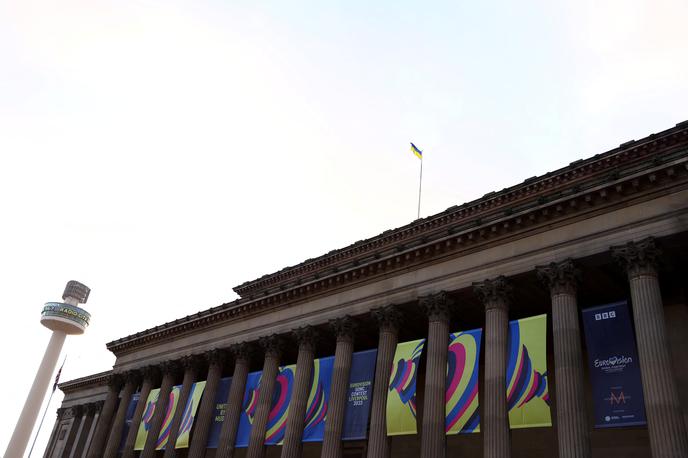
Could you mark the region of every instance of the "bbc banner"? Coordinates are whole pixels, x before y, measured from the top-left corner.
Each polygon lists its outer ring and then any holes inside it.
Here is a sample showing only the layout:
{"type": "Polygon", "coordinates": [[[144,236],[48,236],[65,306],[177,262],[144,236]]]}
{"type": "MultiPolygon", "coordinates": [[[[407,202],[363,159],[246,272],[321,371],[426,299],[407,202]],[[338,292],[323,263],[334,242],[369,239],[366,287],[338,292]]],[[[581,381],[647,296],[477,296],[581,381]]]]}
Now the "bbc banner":
{"type": "Polygon", "coordinates": [[[222,426],[225,416],[227,404],[226,403],[228,396],[232,378],[230,377],[227,377],[220,379],[216,393],[215,402],[215,407],[213,415],[213,419],[210,428],[207,444],[207,448],[217,448],[219,443],[219,439],[222,426]]]}
{"type": "Polygon", "coordinates": [[[401,343],[397,345],[391,374],[389,378],[387,407],[386,411],[387,431],[388,436],[417,434],[416,409],[416,383],[418,367],[424,346],[425,338],[414,341],[401,343]]]}
{"type": "Polygon", "coordinates": [[[445,422],[446,435],[463,434],[479,432],[478,383],[480,346],[482,332],[481,328],[468,331],[449,334],[448,362],[447,367],[445,406],[446,417],[445,422]]]}
{"type": "Polygon", "coordinates": [[[160,391],[160,389],[158,388],[150,391],[141,420],[135,441],[134,450],[143,450],[148,434],[158,399],[160,391]]]}
{"type": "Polygon", "coordinates": [[[510,322],[508,332],[507,393],[507,406],[511,429],[552,426],[549,402],[548,377],[546,359],[546,315],[540,315],[510,322]]]}
{"type": "Polygon", "coordinates": [[[367,436],[367,432],[368,420],[370,412],[376,362],[377,350],[373,349],[371,350],[357,352],[352,355],[352,361],[349,378],[349,387],[347,397],[347,403],[345,412],[342,436],[343,441],[365,440],[367,436]]]}
{"type": "Polygon", "coordinates": [[[583,310],[583,323],[588,353],[596,428],[605,428],[646,425],[646,421],[641,378],[634,335],[627,303],[624,301],[583,310]]]}
{"type": "Polygon", "coordinates": [[[189,448],[191,431],[193,426],[194,419],[202,397],[203,393],[205,389],[206,381],[201,381],[193,384],[183,413],[178,432],[177,439],[175,443],[175,448],[189,448]]]}
{"type": "Polygon", "coordinates": [[[281,367],[275,382],[275,387],[273,393],[271,408],[269,413],[264,445],[282,445],[285,433],[290,401],[292,397],[296,364],[281,367]]]}
{"type": "Polygon", "coordinates": [[[250,433],[257,405],[262,371],[248,373],[243,399],[235,443],[235,448],[244,448],[248,447],[250,437],[250,433]]]}
{"type": "Polygon", "coordinates": [[[334,362],[334,356],[314,360],[311,376],[311,384],[307,404],[305,423],[302,442],[323,442],[324,436],[325,424],[328,410],[334,362]]]}
{"type": "Polygon", "coordinates": [[[178,407],[179,398],[181,391],[182,385],[177,385],[172,388],[169,395],[165,416],[162,423],[156,443],[156,450],[163,450],[167,444],[169,439],[173,418],[178,407]]]}

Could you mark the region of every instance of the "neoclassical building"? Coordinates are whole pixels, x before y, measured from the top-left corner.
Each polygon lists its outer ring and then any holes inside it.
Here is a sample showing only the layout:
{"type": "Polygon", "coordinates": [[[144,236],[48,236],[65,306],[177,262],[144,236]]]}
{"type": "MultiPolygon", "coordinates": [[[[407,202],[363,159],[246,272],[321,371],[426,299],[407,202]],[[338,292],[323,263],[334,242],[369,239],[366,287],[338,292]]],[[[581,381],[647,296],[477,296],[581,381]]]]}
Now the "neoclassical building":
{"type": "MultiPolygon", "coordinates": [[[[566,166],[445,211],[235,287],[239,299],[109,342],[106,347],[117,357],[112,370],[60,384],[65,394],[45,456],[50,457],[310,457],[506,457],[688,458],[688,120],[666,130],[566,166]],[[582,310],[623,301],[628,304],[639,365],[646,424],[611,428],[596,426],[590,355],[583,328],[582,310]],[[541,314],[547,314],[546,361],[552,426],[511,430],[507,410],[507,336],[509,321],[541,314]],[[444,431],[448,333],[479,328],[483,330],[478,366],[480,432],[447,435],[444,431]],[[386,408],[397,343],[426,338],[417,369],[416,410],[417,434],[388,436],[386,408]],[[353,353],[377,349],[365,439],[341,441],[353,353]],[[314,359],[334,356],[323,441],[302,442],[314,359]],[[163,408],[173,387],[178,386],[179,406],[185,405],[197,381],[206,381],[186,447],[172,448],[186,419],[179,407],[168,420],[162,407],[145,420],[148,436],[141,450],[134,450],[150,391],[158,389],[163,408]],[[296,364],[283,445],[264,445],[279,367],[296,364]],[[236,435],[246,400],[247,379],[256,371],[263,371],[255,395],[248,443],[239,447],[236,435]],[[208,447],[221,379],[231,376],[217,445],[208,447]],[[169,430],[168,446],[156,452],[155,440],[164,424],[169,430]]],[[[612,396],[610,403],[627,402],[612,396]]]]}

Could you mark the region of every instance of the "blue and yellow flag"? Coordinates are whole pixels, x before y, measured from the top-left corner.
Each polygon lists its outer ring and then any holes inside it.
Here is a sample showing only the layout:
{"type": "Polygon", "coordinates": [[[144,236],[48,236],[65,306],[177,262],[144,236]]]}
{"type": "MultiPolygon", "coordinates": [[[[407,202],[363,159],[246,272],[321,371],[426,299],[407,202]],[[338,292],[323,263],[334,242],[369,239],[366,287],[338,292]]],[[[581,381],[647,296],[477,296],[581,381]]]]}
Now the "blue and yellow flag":
{"type": "Polygon", "coordinates": [[[411,142],[411,147],[410,149],[412,153],[422,160],[422,155],[423,155],[422,151],[411,142]]]}

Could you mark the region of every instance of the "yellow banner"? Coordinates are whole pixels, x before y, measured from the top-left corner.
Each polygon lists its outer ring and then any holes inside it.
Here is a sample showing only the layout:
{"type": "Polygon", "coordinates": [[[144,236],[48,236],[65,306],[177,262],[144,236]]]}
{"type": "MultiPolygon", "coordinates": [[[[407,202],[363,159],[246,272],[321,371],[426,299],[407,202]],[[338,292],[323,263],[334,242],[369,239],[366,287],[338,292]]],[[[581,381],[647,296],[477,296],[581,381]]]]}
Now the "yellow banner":
{"type": "Polygon", "coordinates": [[[203,394],[206,383],[206,381],[193,383],[182,417],[179,428],[177,439],[175,443],[175,448],[189,448],[190,435],[194,419],[203,394]]]}
{"type": "Polygon", "coordinates": [[[160,450],[164,449],[168,441],[172,424],[172,421],[176,411],[182,386],[178,385],[173,387],[170,393],[167,405],[165,417],[161,426],[156,445],[156,450],[160,450]]]}
{"type": "Polygon", "coordinates": [[[416,381],[419,362],[424,346],[425,339],[397,344],[394,361],[388,385],[388,394],[386,414],[388,436],[417,434],[416,409],[416,381]]]}
{"type": "Polygon", "coordinates": [[[547,315],[540,315],[515,321],[509,322],[507,377],[507,404],[509,415],[509,421],[511,429],[522,428],[552,426],[549,403],[548,378],[546,356],[547,315]]]}
{"type": "Polygon", "coordinates": [[[160,388],[151,390],[146,401],[145,407],[138,430],[135,443],[134,450],[142,450],[144,448],[152,420],[159,395],[160,388]]]}

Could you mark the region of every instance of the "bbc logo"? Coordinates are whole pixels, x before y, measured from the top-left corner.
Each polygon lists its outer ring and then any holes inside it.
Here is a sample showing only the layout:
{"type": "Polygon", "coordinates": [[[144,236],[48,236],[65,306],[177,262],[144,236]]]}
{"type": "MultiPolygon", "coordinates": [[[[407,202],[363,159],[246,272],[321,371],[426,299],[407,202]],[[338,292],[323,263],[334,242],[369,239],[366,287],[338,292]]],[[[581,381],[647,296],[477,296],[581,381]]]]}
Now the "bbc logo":
{"type": "Polygon", "coordinates": [[[616,314],[615,311],[608,311],[610,312],[606,312],[595,314],[595,320],[598,321],[607,319],[616,318],[616,314]]]}

